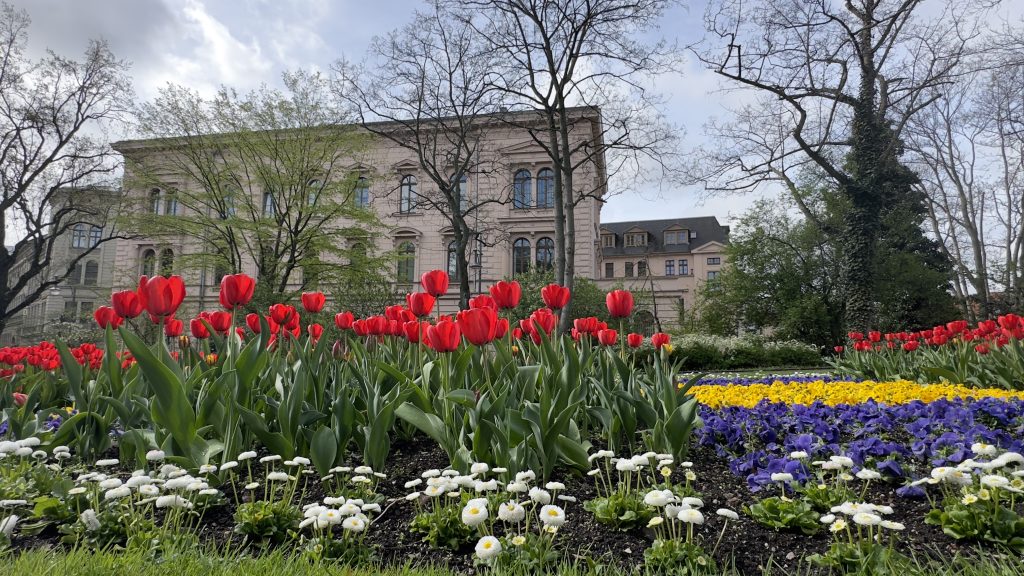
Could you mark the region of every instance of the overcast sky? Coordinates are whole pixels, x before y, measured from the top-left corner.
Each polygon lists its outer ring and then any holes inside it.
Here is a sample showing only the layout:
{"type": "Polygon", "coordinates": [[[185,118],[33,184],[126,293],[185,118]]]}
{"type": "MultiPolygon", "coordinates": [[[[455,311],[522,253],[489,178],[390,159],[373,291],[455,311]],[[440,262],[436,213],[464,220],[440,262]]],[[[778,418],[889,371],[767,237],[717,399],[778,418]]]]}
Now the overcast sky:
{"type": "MultiPolygon", "coordinates": [[[[131,62],[137,95],[142,99],[152,98],[160,86],[172,81],[210,94],[221,83],[244,91],[261,83],[278,84],[281,70],[301,68],[326,70],[338,58],[361,61],[372,36],[383,34],[408,22],[412,10],[422,5],[421,0],[13,0],[14,5],[27,10],[33,22],[29,32],[30,51],[38,54],[48,47],[67,57],[81,54],[89,38],[106,37],[116,55],[131,62]]],[[[725,220],[742,212],[754,198],[704,198],[700,191],[677,185],[658,190],[631,190],[611,198],[601,213],[604,221],[713,215],[725,220]]],[[[669,98],[668,110],[671,122],[686,128],[685,144],[692,147],[703,139],[703,125],[712,117],[727,114],[726,103],[739,96],[724,96],[716,91],[716,77],[690,63],[684,74],[666,76],[657,85],[669,98]]],[[[689,9],[680,8],[666,15],[659,33],[686,45],[702,37],[704,0],[693,0],[689,9]]],[[[1024,1],[1012,0],[1020,8],[1024,1]]]]}

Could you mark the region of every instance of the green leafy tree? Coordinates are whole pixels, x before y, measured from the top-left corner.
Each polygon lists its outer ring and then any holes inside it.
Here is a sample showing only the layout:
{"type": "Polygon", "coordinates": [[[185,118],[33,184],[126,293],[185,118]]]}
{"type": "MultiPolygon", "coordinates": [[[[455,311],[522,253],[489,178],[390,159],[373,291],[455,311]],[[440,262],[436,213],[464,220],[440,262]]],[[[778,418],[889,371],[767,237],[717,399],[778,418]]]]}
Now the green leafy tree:
{"type": "Polygon", "coordinates": [[[216,283],[219,274],[254,269],[258,285],[253,307],[260,307],[310,289],[378,281],[391,257],[372,250],[379,223],[372,212],[356,200],[369,175],[353,169],[370,140],[350,125],[338,123],[344,116],[325,79],[316,73],[284,73],[284,91],[264,87],[244,95],[224,87],[210,100],[184,87],[170,85],[138,110],[138,133],[153,140],[120,143],[119,147],[129,164],[130,186],[148,191],[142,198],[143,206],[131,220],[132,227],[156,238],[188,236],[202,240],[175,264],[213,267],[216,283]],[[337,265],[358,260],[359,265],[337,265]]]}

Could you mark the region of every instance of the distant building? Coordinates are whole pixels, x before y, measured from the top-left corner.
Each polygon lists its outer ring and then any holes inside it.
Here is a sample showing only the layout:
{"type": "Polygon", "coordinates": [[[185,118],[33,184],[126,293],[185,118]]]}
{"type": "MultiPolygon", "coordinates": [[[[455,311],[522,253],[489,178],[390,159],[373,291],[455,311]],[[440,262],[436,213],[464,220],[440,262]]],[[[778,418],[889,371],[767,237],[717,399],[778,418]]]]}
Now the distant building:
{"type": "MultiPolygon", "coordinates": [[[[575,180],[596,194],[586,196],[576,206],[576,275],[592,279],[605,291],[620,286],[649,296],[639,298],[637,315],[648,334],[659,324],[664,329],[675,328],[682,313],[692,307],[700,287],[723,269],[729,230],[714,217],[703,217],[608,223],[599,219],[608,177],[602,157],[579,167],[575,180]]],[[[477,238],[470,251],[471,290],[484,292],[494,282],[535,268],[553,267],[555,250],[553,172],[549,157],[524,129],[496,121],[488,126],[483,147],[494,160],[486,173],[467,176],[464,193],[472,198],[504,197],[506,201],[485,205],[473,219],[477,238]]],[[[137,238],[107,243],[74,274],[10,322],[1,342],[25,343],[55,336],[45,331],[46,324],[58,320],[88,318],[96,306],[109,302],[111,291],[133,288],[139,276],[173,272],[184,277],[188,290],[181,317],[217,307],[220,273],[212,266],[184,265],[182,256],[199,251],[203,240],[182,233],[158,238],[137,238]]],[[[393,272],[400,290],[412,289],[423,271],[442,268],[455,275],[453,233],[442,215],[415,205],[412,191],[419,186],[431,186],[412,153],[378,137],[364,157],[350,161],[351,171],[367,177],[355,200],[374,211],[387,230],[366,249],[400,253],[393,272]]],[[[167,186],[138,185],[131,172],[141,159],[154,160],[177,151],[166,141],[134,140],[114,144],[127,160],[121,204],[148,211],[159,218],[181,218],[185,210],[174,192],[192,184],[180,174],[162,171],[167,186]]],[[[600,112],[593,108],[578,108],[572,137],[581,141],[600,139],[600,112]]],[[[99,225],[78,230],[61,243],[63,261],[103,233],[99,225]]],[[[458,308],[457,290],[452,290],[438,303],[437,311],[448,315],[458,308]]],[[[362,238],[352,238],[351,243],[367,242],[362,238]]]]}
{"type": "MultiPolygon", "coordinates": [[[[52,265],[21,295],[22,299],[42,282],[63,274],[73,259],[91,248],[96,248],[77,264],[66,279],[42,293],[36,301],[10,319],[0,337],[0,346],[34,343],[59,336],[53,333],[53,325],[60,322],[93,326],[92,314],[97,306],[108,304],[112,292],[117,242],[111,241],[100,243],[101,239],[109,236],[108,223],[103,222],[78,223],[53,244],[52,265]]],[[[98,202],[116,205],[120,197],[120,191],[102,187],[90,187],[53,195],[53,201],[57,206],[74,205],[84,202],[98,202]]],[[[16,259],[12,280],[17,279],[28,265],[27,256],[16,259]]]]}
{"type": "Polygon", "coordinates": [[[725,263],[725,248],[728,241],[729,227],[721,225],[715,216],[702,217],[620,222],[602,222],[599,229],[601,252],[600,276],[596,279],[600,288],[607,290],[620,285],[639,294],[654,294],[648,301],[639,303],[638,320],[648,331],[659,321],[664,329],[675,327],[682,315],[694,305],[697,294],[703,284],[719,275],[725,263]]]}

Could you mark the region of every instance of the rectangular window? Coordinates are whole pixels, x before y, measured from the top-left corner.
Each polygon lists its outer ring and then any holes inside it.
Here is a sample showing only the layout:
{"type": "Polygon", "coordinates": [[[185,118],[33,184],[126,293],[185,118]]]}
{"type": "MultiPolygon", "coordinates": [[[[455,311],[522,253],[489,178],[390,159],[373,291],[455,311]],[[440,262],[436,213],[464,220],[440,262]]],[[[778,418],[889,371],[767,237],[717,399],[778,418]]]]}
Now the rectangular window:
{"type": "Polygon", "coordinates": [[[711,257],[707,258],[707,264],[710,265],[720,265],[721,263],[721,258],[719,257],[711,257]]]}
{"type": "Polygon", "coordinates": [[[688,259],[681,259],[678,261],[679,275],[684,276],[689,275],[688,263],[688,259]]]}
{"type": "Polygon", "coordinates": [[[67,299],[64,303],[64,308],[62,316],[62,321],[72,321],[76,319],[76,310],[77,306],[76,302],[67,299]]]}
{"type": "Polygon", "coordinates": [[[708,270],[707,275],[708,280],[713,280],[719,277],[720,272],[718,271],[709,271],[708,270]]]}
{"type": "Polygon", "coordinates": [[[611,234],[602,235],[602,246],[611,248],[615,246],[615,236],[611,234]]]}
{"type": "Polygon", "coordinates": [[[625,276],[628,277],[633,277],[633,264],[632,262],[628,262],[626,263],[625,264],[625,276]]]}
{"type": "Polygon", "coordinates": [[[608,261],[605,265],[604,278],[614,278],[614,263],[608,261]]]}
{"type": "Polygon", "coordinates": [[[94,310],[94,303],[91,301],[84,301],[80,303],[79,312],[79,319],[83,320],[87,320],[91,317],[94,310]]]}
{"type": "Polygon", "coordinates": [[[637,263],[637,277],[645,277],[647,274],[647,265],[646,261],[641,261],[637,263]]]}
{"type": "Polygon", "coordinates": [[[625,246],[630,247],[646,246],[646,233],[634,233],[625,235],[625,246]]]}
{"type": "Polygon", "coordinates": [[[680,231],[671,231],[665,232],[665,245],[671,245],[682,244],[686,243],[686,238],[687,234],[685,230],[680,231]]]}
{"type": "Polygon", "coordinates": [[[665,260],[665,276],[675,276],[675,260],[665,260]]]}

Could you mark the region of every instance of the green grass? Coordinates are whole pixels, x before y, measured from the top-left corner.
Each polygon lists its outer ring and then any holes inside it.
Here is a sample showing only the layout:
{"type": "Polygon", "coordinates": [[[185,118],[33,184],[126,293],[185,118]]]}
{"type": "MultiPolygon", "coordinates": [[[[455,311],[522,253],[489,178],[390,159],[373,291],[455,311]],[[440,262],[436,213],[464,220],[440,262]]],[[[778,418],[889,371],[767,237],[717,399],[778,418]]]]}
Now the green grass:
{"type": "MultiPolygon", "coordinates": [[[[162,559],[155,559],[143,554],[128,552],[49,551],[35,550],[21,553],[8,553],[0,558],[0,574],[43,576],[99,576],[118,575],[143,576],[343,576],[455,576],[453,572],[442,568],[398,567],[379,568],[375,567],[354,568],[328,563],[317,564],[285,551],[278,551],[259,556],[226,556],[215,554],[204,554],[196,550],[162,559]]],[[[909,571],[889,572],[896,576],[1024,576],[1024,565],[1019,558],[992,553],[980,558],[957,557],[945,562],[919,563],[909,571]]],[[[624,572],[606,568],[595,569],[579,566],[559,569],[551,572],[560,576],[626,576],[624,572]]],[[[796,572],[769,566],[761,576],[815,576],[821,572],[810,567],[796,572]]],[[[501,576],[529,576],[537,572],[528,570],[500,571],[501,576]]]]}

